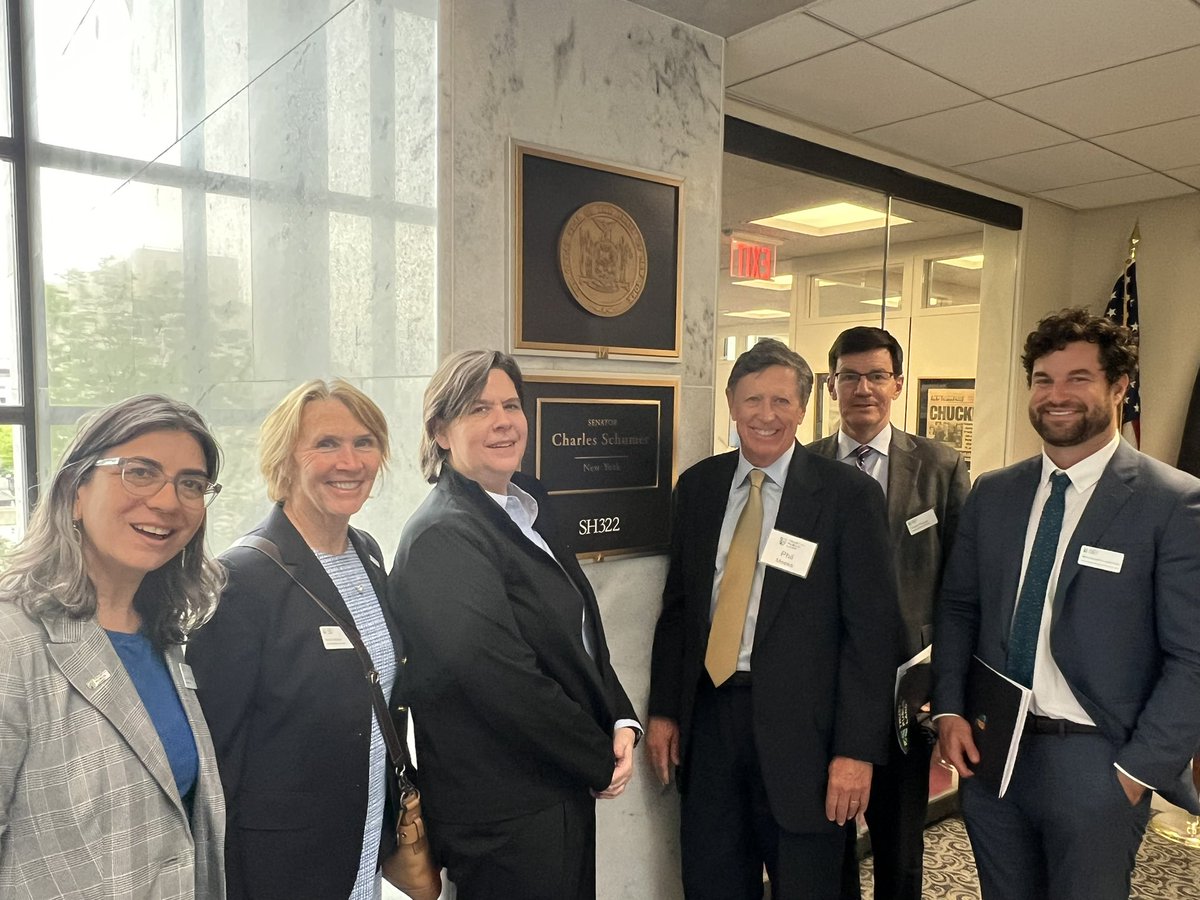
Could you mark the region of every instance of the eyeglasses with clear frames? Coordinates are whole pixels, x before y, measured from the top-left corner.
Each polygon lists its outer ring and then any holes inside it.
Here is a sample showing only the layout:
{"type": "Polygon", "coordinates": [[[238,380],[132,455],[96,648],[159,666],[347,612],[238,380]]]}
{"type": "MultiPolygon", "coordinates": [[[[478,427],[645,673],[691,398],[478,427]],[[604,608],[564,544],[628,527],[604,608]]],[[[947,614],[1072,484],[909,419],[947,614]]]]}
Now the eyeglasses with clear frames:
{"type": "Polygon", "coordinates": [[[835,373],[836,384],[842,388],[856,388],[864,377],[872,387],[882,387],[895,377],[895,373],[879,370],[863,373],[856,372],[851,370],[845,370],[835,373]]]}
{"type": "Polygon", "coordinates": [[[196,472],[182,472],[170,479],[157,463],[149,459],[120,457],[99,459],[94,463],[94,467],[118,467],[124,487],[130,493],[136,496],[147,497],[156,495],[169,480],[173,483],[177,498],[182,505],[194,508],[208,507],[223,487],[196,472]]]}

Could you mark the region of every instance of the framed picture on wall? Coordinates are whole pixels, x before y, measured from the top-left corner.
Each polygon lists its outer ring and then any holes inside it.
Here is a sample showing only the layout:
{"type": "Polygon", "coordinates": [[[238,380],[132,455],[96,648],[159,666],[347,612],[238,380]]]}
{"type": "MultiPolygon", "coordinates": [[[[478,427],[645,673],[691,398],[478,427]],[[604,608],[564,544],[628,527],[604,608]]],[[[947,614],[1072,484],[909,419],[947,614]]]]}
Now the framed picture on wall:
{"type": "Polygon", "coordinates": [[[840,415],[837,402],[832,399],[829,394],[828,386],[831,375],[827,373],[818,373],[815,377],[813,396],[810,405],[814,410],[814,441],[836,433],[840,427],[840,415]]]}
{"type": "Polygon", "coordinates": [[[522,145],[514,145],[515,185],[514,269],[515,273],[514,347],[519,350],[579,351],[602,357],[618,354],[675,360],[680,357],[682,316],[681,293],[683,194],[682,179],[632,170],[522,145]]]}
{"type": "Polygon", "coordinates": [[[960,452],[969,464],[973,442],[973,418],[975,402],[975,380],[963,378],[920,378],[918,382],[919,412],[918,419],[918,434],[947,444],[960,452]]]}

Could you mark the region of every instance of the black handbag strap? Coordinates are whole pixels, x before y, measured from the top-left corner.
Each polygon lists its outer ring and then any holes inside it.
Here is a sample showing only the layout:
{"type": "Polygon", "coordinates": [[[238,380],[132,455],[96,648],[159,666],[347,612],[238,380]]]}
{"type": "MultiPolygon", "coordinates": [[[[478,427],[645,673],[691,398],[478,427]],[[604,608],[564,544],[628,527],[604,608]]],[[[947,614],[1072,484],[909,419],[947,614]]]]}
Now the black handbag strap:
{"type": "Polygon", "coordinates": [[[400,782],[402,794],[414,789],[412,783],[407,774],[408,762],[407,748],[398,736],[380,685],[380,677],[356,627],[343,619],[299,580],[283,561],[275,543],[259,535],[249,534],[236,541],[233,546],[245,546],[261,552],[275,563],[343,632],[350,641],[363,667],[365,676],[371,685],[372,700],[376,717],[390,757],[400,782]]]}

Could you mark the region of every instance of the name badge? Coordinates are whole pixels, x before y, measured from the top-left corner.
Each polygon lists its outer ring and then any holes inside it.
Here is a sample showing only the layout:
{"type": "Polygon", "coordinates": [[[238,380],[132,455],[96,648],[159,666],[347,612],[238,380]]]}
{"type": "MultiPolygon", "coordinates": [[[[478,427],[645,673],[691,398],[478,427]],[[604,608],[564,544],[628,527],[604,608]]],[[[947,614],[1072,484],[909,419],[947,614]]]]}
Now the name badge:
{"type": "Polygon", "coordinates": [[[934,509],[931,508],[916,516],[909,518],[906,522],[907,529],[910,535],[915,535],[937,524],[938,520],[934,509]]]}
{"type": "Polygon", "coordinates": [[[323,644],[326,650],[353,649],[353,644],[345,634],[341,627],[335,625],[319,626],[323,644]]]}
{"type": "Polygon", "coordinates": [[[1114,573],[1119,573],[1122,569],[1124,557],[1123,553],[1085,545],[1081,547],[1078,559],[1079,565],[1114,573]]]}
{"type": "Polygon", "coordinates": [[[99,674],[92,678],[87,683],[88,690],[95,690],[111,678],[109,670],[104,670],[99,674]]]}
{"type": "Polygon", "coordinates": [[[183,685],[187,688],[193,690],[197,690],[197,685],[192,668],[188,664],[180,662],[179,665],[180,678],[183,685]]]}
{"type": "Polygon", "coordinates": [[[790,535],[777,529],[772,529],[760,558],[761,562],[802,578],[807,578],[818,544],[808,540],[790,535]]]}

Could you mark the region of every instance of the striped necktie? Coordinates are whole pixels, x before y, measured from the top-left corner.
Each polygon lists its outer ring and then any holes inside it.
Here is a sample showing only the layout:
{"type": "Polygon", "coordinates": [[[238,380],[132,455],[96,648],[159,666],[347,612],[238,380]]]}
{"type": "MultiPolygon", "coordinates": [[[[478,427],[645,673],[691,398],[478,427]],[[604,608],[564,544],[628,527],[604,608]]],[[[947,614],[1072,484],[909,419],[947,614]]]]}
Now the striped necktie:
{"type": "Polygon", "coordinates": [[[862,445],[851,452],[855,459],[856,465],[859,470],[866,472],[866,459],[872,451],[871,447],[867,445],[862,445]]]}
{"type": "Polygon", "coordinates": [[[746,503],[738,519],[731,541],[719,589],[716,607],[711,624],[705,659],[705,666],[714,684],[720,686],[734,673],[737,664],[753,580],[758,560],[762,527],[763,511],[761,488],[765,473],[757,468],[749,472],[750,488],[746,503]]]}
{"type": "Polygon", "coordinates": [[[1051,493],[1043,508],[1021,587],[1010,635],[1006,666],[1009,677],[1028,687],[1032,687],[1035,659],[1044,606],[1050,577],[1055,562],[1065,508],[1065,491],[1070,482],[1069,476],[1062,472],[1055,472],[1051,477],[1051,493]]]}

